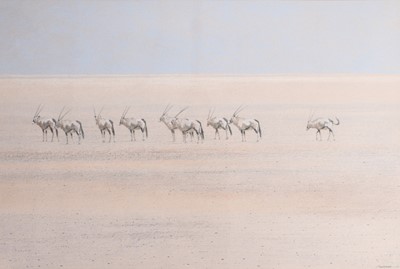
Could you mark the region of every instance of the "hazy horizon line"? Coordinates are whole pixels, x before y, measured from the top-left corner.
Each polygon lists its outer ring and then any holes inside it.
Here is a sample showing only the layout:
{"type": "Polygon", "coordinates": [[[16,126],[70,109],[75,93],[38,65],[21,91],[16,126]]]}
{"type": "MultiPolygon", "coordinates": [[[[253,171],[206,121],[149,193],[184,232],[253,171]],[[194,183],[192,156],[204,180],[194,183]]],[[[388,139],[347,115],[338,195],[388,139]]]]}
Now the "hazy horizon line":
{"type": "Polygon", "coordinates": [[[247,74],[245,73],[241,74],[219,73],[173,73],[169,74],[165,73],[156,73],[152,74],[0,74],[0,79],[9,78],[73,78],[88,77],[86,78],[95,77],[396,77],[400,76],[400,73],[396,74],[378,73],[277,73],[255,74],[247,74]]]}

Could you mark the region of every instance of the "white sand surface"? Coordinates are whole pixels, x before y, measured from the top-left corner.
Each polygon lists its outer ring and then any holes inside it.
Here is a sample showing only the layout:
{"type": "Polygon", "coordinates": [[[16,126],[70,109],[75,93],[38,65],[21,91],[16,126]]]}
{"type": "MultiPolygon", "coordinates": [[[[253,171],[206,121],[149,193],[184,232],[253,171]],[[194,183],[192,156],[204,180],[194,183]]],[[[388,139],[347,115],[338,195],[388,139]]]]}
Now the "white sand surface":
{"type": "Polygon", "coordinates": [[[219,76],[5,77],[0,79],[0,268],[283,268],[400,268],[400,76],[302,76],[219,76]],[[82,121],[86,136],[81,145],[65,143],[65,136],[60,129],[60,142],[42,142],[41,130],[31,121],[38,104],[46,105],[41,114],[56,118],[63,105],[72,108],[68,118],[82,121]],[[230,118],[234,110],[241,104],[247,105],[240,115],[260,120],[263,138],[257,144],[255,134],[249,131],[246,143],[242,143],[239,131],[232,125],[233,135],[229,140],[214,140],[213,130],[205,125],[209,109],[215,107],[215,115],[230,118]],[[166,126],[158,121],[167,103],[174,104],[171,115],[188,105],[184,116],[201,120],[205,131],[205,143],[183,143],[179,133],[175,144],[166,126]],[[338,117],[342,124],[334,127],[336,141],[326,141],[327,133],[323,132],[323,142],[315,142],[315,130],[305,131],[310,110],[315,110],[315,116],[338,117]],[[149,130],[149,140],[130,142],[129,130],[117,124],[125,106],[131,106],[128,115],[146,119],[149,130]],[[99,108],[104,105],[103,116],[112,119],[116,125],[116,143],[103,143],[93,117],[93,106],[99,108]]]}

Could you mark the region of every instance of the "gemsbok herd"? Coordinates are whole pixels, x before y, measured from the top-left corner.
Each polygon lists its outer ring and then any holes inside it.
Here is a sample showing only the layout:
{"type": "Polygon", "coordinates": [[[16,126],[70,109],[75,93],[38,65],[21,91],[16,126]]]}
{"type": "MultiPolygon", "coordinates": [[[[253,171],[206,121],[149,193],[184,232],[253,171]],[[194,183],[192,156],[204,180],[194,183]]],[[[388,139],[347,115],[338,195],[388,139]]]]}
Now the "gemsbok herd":
{"type": "MultiPolygon", "coordinates": [[[[47,141],[47,133],[49,129],[52,134],[51,142],[53,142],[55,133],[58,142],[58,127],[64,131],[66,138],[66,144],[70,143],[68,137],[69,135],[72,141],[74,133],[78,136],[78,145],[85,136],[81,121],[75,120],[63,119],[71,110],[66,111],[64,106],[56,119],[39,115],[45,106],[39,105],[33,117],[33,123],[39,126],[42,131],[42,142],[47,141]]],[[[210,109],[206,120],[207,126],[211,126],[215,131],[214,139],[221,139],[219,131],[221,129],[225,131],[225,139],[229,139],[232,134],[231,124],[235,125],[241,134],[241,141],[246,142],[246,130],[253,130],[257,137],[257,142],[262,138],[262,131],[260,123],[257,119],[240,117],[239,114],[245,107],[241,106],[235,110],[229,121],[226,117],[218,117],[214,116],[215,109],[210,109]]],[[[164,123],[171,133],[173,142],[176,142],[175,130],[179,130],[182,135],[183,142],[186,143],[189,135],[192,142],[195,137],[198,143],[203,142],[205,137],[202,122],[197,119],[191,119],[179,116],[190,107],[183,108],[179,112],[172,116],[169,113],[173,106],[168,104],[159,119],[159,121],[164,123]]],[[[126,117],[130,107],[126,107],[121,116],[119,124],[124,126],[129,130],[131,137],[131,141],[136,141],[135,130],[141,130],[143,142],[148,136],[148,129],[146,120],[142,118],[126,117]]],[[[313,119],[314,114],[310,114],[307,124],[306,130],[313,128],[317,130],[316,135],[316,139],[322,140],[321,130],[326,130],[330,133],[327,140],[332,136],[335,141],[333,129],[333,125],[339,125],[340,121],[337,117],[335,122],[329,118],[319,118],[313,119]]],[[[96,110],[93,106],[94,117],[95,123],[99,129],[102,137],[102,142],[105,142],[107,132],[109,137],[108,142],[115,141],[115,135],[114,122],[110,119],[102,118],[103,106],[97,114],[96,110]]]]}

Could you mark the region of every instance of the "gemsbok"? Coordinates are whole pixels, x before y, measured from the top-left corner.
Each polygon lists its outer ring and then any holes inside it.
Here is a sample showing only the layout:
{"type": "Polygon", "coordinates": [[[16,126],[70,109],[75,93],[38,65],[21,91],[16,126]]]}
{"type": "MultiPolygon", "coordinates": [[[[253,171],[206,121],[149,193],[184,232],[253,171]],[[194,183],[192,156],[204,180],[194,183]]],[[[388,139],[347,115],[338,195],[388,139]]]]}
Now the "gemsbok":
{"type": "Polygon", "coordinates": [[[109,134],[109,144],[111,141],[111,135],[113,138],[114,144],[115,142],[115,133],[113,121],[109,119],[107,120],[103,118],[102,118],[101,114],[103,110],[104,107],[102,107],[99,113],[96,116],[96,112],[95,108],[93,108],[94,112],[94,116],[96,124],[100,130],[103,141],[103,143],[105,142],[106,130],[109,134]]]}
{"type": "Polygon", "coordinates": [[[204,133],[201,122],[198,120],[193,120],[185,118],[179,118],[177,117],[189,107],[185,107],[175,115],[171,122],[173,126],[178,129],[182,132],[183,140],[184,144],[186,141],[187,134],[191,134],[192,131],[197,134],[197,143],[201,142],[199,140],[204,141],[204,133]]]}
{"type": "Polygon", "coordinates": [[[65,108],[64,106],[59,115],[56,123],[56,127],[60,128],[65,132],[66,138],[66,144],[68,144],[68,134],[70,134],[72,140],[73,134],[74,131],[78,136],[78,144],[80,144],[81,139],[81,135],[84,140],[84,133],[81,122],[77,120],[73,121],[69,120],[64,120],[64,117],[72,110],[69,110],[63,114],[62,114],[65,108]]]}
{"type": "Polygon", "coordinates": [[[159,121],[164,123],[166,126],[170,131],[172,135],[173,142],[175,142],[175,129],[177,129],[177,128],[172,122],[174,119],[174,117],[170,117],[168,114],[168,113],[171,109],[173,106],[168,104],[163,113],[160,117],[159,121]]]}
{"type": "Polygon", "coordinates": [[[328,140],[327,138],[328,142],[332,133],[333,139],[334,140],[335,140],[335,136],[332,129],[333,125],[339,125],[340,123],[339,119],[336,117],[337,122],[335,123],[332,119],[328,118],[319,118],[312,120],[313,114],[309,117],[307,124],[306,130],[308,131],[309,129],[314,128],[317,130],[316,135],[316,140],[318,140],[318,133],[320,136],[320,141],[322,141],[321,129],[322,130],[327,130],[329,131],[328,140]]]}
{"type": "Polygon", "coordinates": [[[257,136],[257,143],[262,136],[262,133],[259,121],[256,119],[248,119],[240,117],[238,115],[243,109],[241,105],[233,114],[230,120],[230,123],[232,123],[237,126],[241,133],[242,138],[242,142],[246,142],[246,133],[245,135],[246,130],[253,129],[255,132],[257,136]]]}
{"type": "Polygon", "coordinates": [[[213,111],[209,110],[209,113],[207,119],[207,126],[212,126],[215,130],[215,138],[213,139],[216,139],[218,134],[219,141],[220,140],[220,136],[219,131],[220,128],[226,131],[226,139],[228,139],[228,131],[232,136],[232,131],[228,121],[226,118],[214,117],[214,113],[215,109],[213,111]]]}
{"type": "Polygon", "coordinates": [[[146,121],[143,119],[130,118],[126,118],[126,115],[130,108],[131,107],[126,107],[121,116],[119,125],[123,125],[130,131],[131,137],[131,141],[136,141],[135,132],[136,128],[137,129],[141,130],[142,134],[142,140],[145,141],[145,135],[147,139],[148,137],[148,130],[146,121]]]}
{"type": "Polygon", "coordinates": [[[41,128],[42,132],[42,140],[43,142],[47,141],[47,131],[49,128],[52,134],[52,138],[51,142],[53,142],[54,135],[54,131],[56,133],[57,141],[59,141],[58,134],[58,130],[56,126],[56,121],[54,118],[42,117],[41,118],[40,114],[44,106],[39,105],[37,109],[33,118],[33,124],[37,125],[41,128]]]}

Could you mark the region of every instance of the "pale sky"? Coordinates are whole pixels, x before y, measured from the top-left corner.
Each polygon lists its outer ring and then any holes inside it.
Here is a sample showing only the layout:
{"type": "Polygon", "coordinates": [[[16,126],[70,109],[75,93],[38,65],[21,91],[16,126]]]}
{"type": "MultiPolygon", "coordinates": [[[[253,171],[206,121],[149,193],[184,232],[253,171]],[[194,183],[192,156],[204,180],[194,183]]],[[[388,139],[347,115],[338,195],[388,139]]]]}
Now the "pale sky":
{"type": "Polygon", "coordinates": [[[153,1],[100,1],[88,0],[70,1],[31,1],[1,0],[0,5],[0,75],[36,74],[40,75],[71,74],[241,74],[364,73],[398,74],[400,70],[400,1],[226,1],[222,0],[208,1],[171,1],[167,0],[153,1]]]}

